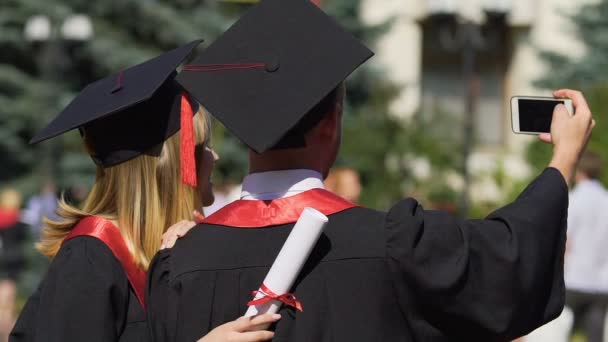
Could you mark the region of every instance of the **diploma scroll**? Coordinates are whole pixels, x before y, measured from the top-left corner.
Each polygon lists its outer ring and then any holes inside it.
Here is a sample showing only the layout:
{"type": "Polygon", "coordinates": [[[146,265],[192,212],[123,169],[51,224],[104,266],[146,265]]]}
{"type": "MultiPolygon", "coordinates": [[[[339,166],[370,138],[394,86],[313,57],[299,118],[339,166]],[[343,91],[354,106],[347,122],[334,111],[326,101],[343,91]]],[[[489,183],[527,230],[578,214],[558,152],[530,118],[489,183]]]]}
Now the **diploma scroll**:
{"type": "Polygon", "coordinates": [[[249,317],[260,314],[267,313],[276,313],[282,304],[288,302],[292,302],[295,307],[297,302],[292,295],[287,294],[308,258],[322,233],[324,228],[328,221],[328,218],[320,212],[312,208],[307,207],[303,211],[301,215],[288,237],[264,280],[260,288],[256,293],[252,302],[264,302],[258,304],[250,305],[245,315],[249,317]],[[274,297],[281,297],[279,301],[275,299],[264,301],[264,298],[271,298],[274,297]]]}

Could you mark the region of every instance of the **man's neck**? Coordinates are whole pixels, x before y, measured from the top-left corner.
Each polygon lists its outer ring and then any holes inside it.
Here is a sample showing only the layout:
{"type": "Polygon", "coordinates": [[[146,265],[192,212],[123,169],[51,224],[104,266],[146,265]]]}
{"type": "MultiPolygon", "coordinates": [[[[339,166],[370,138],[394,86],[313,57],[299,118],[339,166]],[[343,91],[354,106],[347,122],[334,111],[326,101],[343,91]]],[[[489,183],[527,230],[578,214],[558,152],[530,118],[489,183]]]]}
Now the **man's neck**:
{"type": "Polygon", "coordinates": [[[290,151],[286,150],[281,150],[265,152],[264,155],[259,155],[254,152],[250,152],[250,167],[249,174],[273,171],[302,169],[313,170],[323,174],[323,169],[318,158],[312,158],[309,152],[303,149],[290,151]]]}

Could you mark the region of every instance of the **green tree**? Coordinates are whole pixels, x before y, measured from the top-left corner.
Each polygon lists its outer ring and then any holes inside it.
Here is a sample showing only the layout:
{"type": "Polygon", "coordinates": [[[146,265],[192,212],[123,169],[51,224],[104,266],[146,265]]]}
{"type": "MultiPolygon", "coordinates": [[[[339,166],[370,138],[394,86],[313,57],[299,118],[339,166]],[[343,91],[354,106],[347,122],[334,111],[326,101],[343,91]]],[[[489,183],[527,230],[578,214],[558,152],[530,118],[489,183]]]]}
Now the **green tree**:
{"type": "Polygon", "coordinates": [[[0,183],[10,183],[16,185],[27,193],[33,193],[50,171],[46,169],[51,165],[55,166],[56,180],[61,188],[93,181],[94,165],[82,150],[78,133],[73,133],[33,148],[27,144],[29,139],[65,106],[84,85],[126,67],[143,61],[161,52],[198,38],[216,36],[227,27],[227,21],[220,5],[216,1],[172,0],[147,1],[129,0],[88,1],[82,0],[4,0],[0,6],[0,48],[3,52],[0,56],[0,165],[0,183]],[[93,22],[94,37],[86,42],[69,41],[59,36],[59,28],[64,20],[72,14],[87,14],[93,22]],[[48,16],[53,24],[53,34],[49,40],[42,42],[33,42],[26,40],[23,32],[28,18],[41,14],[48,16]],[[53,161],[50,165],[43,164],[43,160],[53,161]]]}
{"type": "MultiPolygon", "coordinates": [[[[72,0],[5,0],[0,6],[0,87],[0,181],[18,185],[27,193],[35,192],[45,174],[40,161],[46,158],[55,162],[60,188],[66,188],[74,184],[92,183],[94,166],[82,149],[78,133],[69,134],[34,148],[27,144],[28,140],[63,107],[87,83],[149,58],[161,52],[201,37],[211,42],[233,23],[255,1],[145,0],[114,0],[100,1],[72,0]],[[87,14],[93,21],[94,38],[86,42],[71,42],[56,37],[51,42],[33,43],[24,39],[23,30],[27,19],[36,14],[47,14],[57,28],[65,17],[75,13],[87,14]]],[[[434,166],[442,167],[449,164],[453,158],[438,139],[426,134],[431,124],[422,122],[405,123],[391,117],[388,107],[397,89],[384,78],[385,71],[366,65],[349,78],[347,112],[344,124],[345,134],[339,164],[351,166],[360,171],[364,187],[362,203],[369,206],[385,208],[401,197],[407,185],[412,183],[407,163],[407,156],[425,151],[434,166]]],[[[247,171],[247,154],[243,145],[216,122],[214,126],[213,144],[222,157],[215,172],[216,183],[239,180],[247,171]]],[[[390,25],[390,21],[382,25],[368,26],[360,20],[360,0],[323,0],[322,7],[348,29],[371,46],[390,25]]]]}
{"type": "MultiPolygon", "coordinates": [[[[541,51],[541,55],[552,71],[536,83],[540,86],[553,89],[564,87],[579,89],[584,92],[596,120],[597,125],[587,148],[599,154],[608,162],[608,136],[602,133],[608,129],[608,81],[606,77],[608,73],[608,1],[602,1],[583,5],[578,12],[568,16],[574,27],[574,32],[579,41],[585,46],[586,50],[581,57],[575,58],[549,51],[541,51]]],[[[539,142],[535,142],[530,145],[527,153],[528,161],[538,171],[550,160],[550,151],[539,142]]],[[[604,174],[603,182],[608,185],[608,173],[604,174]]]]}
{"type": "Polygon", "coordinates": [[[606,71],[608,71],[608,23],[608,1],[602,0],[598,2],[587,3],[581,6],[578,12],[570,15],[563,13],[573,24],[575,37],[587,50],[581,58],[573,58],[569,56],[551,51],[541,51],[541,55],[548,64],[550,72],[538,82],[539,85],[551,88],[561,87],[565,84],[571,87],[586,90],[591,89],[600,84],[606,83],[606,71]]]}

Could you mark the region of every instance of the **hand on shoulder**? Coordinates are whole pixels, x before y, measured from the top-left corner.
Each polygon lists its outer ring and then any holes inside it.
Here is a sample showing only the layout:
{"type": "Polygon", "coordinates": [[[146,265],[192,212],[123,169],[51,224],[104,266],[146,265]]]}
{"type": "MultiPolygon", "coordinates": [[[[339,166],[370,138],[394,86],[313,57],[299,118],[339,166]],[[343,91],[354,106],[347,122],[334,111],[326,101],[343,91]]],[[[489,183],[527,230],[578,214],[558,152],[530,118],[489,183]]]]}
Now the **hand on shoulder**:
{"type": "Polygon", "coordinates": [[[202,222],[204,218],[200,212],[195,210],[193,213],[193,220],[183,220],[179,222],[168,228],[166,232],[163,234],[161,242],[160,250],[173,247],[178,239],[184,236],[197,224],[202,222]]]}

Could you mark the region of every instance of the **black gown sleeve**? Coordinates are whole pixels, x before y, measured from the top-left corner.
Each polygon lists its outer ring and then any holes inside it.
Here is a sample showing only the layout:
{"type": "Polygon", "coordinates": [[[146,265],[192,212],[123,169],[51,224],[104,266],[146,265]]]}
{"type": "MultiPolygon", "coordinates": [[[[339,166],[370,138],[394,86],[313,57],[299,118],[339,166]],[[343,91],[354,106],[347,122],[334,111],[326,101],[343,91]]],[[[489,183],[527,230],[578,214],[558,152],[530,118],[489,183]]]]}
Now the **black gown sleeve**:
{"type": "Polygon", "coordinates": [[[118,261],[104,243],[91,237],[78,237],[64,244],[50,265],[48,272],[36,293],[29,299],[9,338],[9,342],[100,342],[117,341],[126,321],[129,286],[128,281],[118,261]]]}
{"type": "Polygon", "coordinates": [[[415,309],[433,326],[454,340],[485,341],[506,341],[525,334],[558,316],[564,305],[563,261],[565,248],[568,199],[568,189],[561,173],[556,169],[548,168],[528,186],[514,202],[492,213],[485,220],[461,220],[439,211],[426,211],[413,199],[404,200],[392,208],[387,217],[387,259],[394,281],[398,299],[404,311],[415,309]]]}
{"type": "Polygon", "coordinates": [[[170,342],[176,340],[176,307],[178,300],[175,296],[176,286],[170,283],[170,269],[171,249],[166,249],[159,252],[152,261],[149,268],[147,288],[146,291],[147,313],[148,324],[153,342],[170,342]]]}

